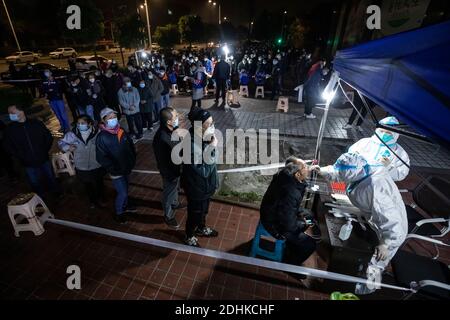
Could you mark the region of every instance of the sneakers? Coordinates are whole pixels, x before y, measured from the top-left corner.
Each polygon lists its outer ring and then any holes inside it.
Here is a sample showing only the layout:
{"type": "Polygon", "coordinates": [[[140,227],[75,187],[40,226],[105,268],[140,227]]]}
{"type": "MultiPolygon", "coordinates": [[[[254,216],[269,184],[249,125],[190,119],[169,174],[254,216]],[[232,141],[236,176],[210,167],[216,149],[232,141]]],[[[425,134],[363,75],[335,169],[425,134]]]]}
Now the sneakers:
{"type": "Polygon", "coordinates": [[[175,229],[178,230],[180,226],[180,225],[175,218],[171,219],[166,219],[165,217],[165,222],[169,228],[175,229]]]}
{"type": "Polygon", "coordinates": [[[308,119],[316,119],[317,117],[313,114],[312,113],[308,115],[305,114],[305,117],[308,119]]]}
{"type": "Polygon", "coordinates": [[[127,220],[124,214],[119,214],[121,215],[114,215],[114,219],[117,223],[122,224],[126,224],[127,220]]]}
{"type": "Polygon", "coordinates": [[[189,238],[185,238],[184,243],[189,246],[196,247],[200,247],[199,242],[198,244],[198,239],[196,237],[193,237],[189,238]]]}
{"type": "Polygon", "coordinates": [[[197,236],[202,237],[213,238],[218,236],[219,234],[217,231],[211,228],[207,227],[206,227],[202,229],[197,229],[196,234],[197,236]]]}
{"type": "Polygon", "coordinates": [[[349,130],[353,129],[353,125],[347,124],[344,126],[343,127],[344,130],[349,130]]]}

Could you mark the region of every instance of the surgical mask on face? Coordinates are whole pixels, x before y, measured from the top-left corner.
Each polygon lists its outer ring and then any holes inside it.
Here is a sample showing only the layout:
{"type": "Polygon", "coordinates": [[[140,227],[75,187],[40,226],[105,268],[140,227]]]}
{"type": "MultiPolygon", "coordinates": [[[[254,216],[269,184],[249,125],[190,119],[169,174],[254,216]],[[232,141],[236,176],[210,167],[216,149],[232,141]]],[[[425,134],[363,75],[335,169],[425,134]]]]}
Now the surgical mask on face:
{"type": "Polygon", "coordinates": [[[145,88],[145,83],[140,83],[140,88],[145,88]]]}
{"type": "Polygon", "coordinates": [[[112,74],[108,74],[110,73],[106,74],[107,79],[108,78],[111,78],[112,76],[112,74]]]}
{"type": "Polygon", "coordinates": [[[111,129],[115,128],[118,124],[118,119],[116,118],[111,119],[107,120],[107,127],[111,129]]]}
{"type": "Polygon", "coordinates": [[[95,82],[95,78],[90,78],[89,81],[90,83],[94,83],[95,82]]]}
{"type": "Polygon", "coordinates": [[[89,125],[87,124],[78,124],[77,126],[80,132],[85,132],[89,130],[89,125]]]}
{"type": "Polygon", "coordinates": [[[173,122],[172,125],[174,129],[179,127],[179,118],[176,118],[176,120],[175,118],[173,122]]]}
{"type": "Polygon", "coordinates": [[[277,59],[276,61],[275,59],[273,62],[273,65],[277,65],[278,63],[277,59]]]}
{"type": "Polygon", "coordinates": [[[127,82],[126,85],[127,88],[131,88],[132,86],[131,82],[127,82]]]}
{"type": "Polygon", "coordinates": [[[206,130],[204,134],[206,136],[210,136],[214,135],[215,131],[215,127],[216,126],[212,125],[207,129],[206,130]]]}
{"type": "Polygon", "coordinates": [[[19,120],[19,118],[17,114],[9,114],[9,116],[10,120],[14,122],[18,122],[19,120]]]}
{"type": "Polygon", "coordinates": [[[383,142],[387,144],[393,141],[394,140],[394,136],[390,133],[384,132],[377,132],[378,136],[382,139],[383,142]]]}
{"type": "Polygon", "coordinates": [[[95,99],[99,98],[98,97],[98,95],[94,93],[92,97],[95,99]]]}
{"type": "Polygon", "coordinates": [[[48,77],[46,78],[50,77],[50,73],[48,72],[44,72],[45,77],[48,77]]]}
{"type": "Polygon", "coordinates": [[[153,79],[153,75],[151,74],[147,77],[151,80],[153,79]]]}

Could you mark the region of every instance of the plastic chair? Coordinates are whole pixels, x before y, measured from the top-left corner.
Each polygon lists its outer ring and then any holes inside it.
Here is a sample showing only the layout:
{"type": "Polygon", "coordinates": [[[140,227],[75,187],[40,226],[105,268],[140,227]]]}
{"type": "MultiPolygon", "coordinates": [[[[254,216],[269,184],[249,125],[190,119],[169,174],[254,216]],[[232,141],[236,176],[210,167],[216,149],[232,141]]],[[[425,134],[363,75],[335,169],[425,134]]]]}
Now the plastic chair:
{"type": "Polygon", "coordinates": [[[281,262],[283,258],[284,251],[285,245],[285,240],[279,240],[274,238],[263,226],[260,221],[256,230],[255,236],[252,243],[252,247],[250,255],[252,257],[261,256],[276,262],[281,262]],[[275,250],[272,252],[261,248],[260,245],[261,237],[267,237],[271,239],[275,240],[275,250]]]}
{"type": "Polygon", "coordinates": [[[73,153],[69,152],[67,153],[61,153],[53,154],[52,157],[52,164],[56,177],[60,177],[58,176],[63,173],[67,173],[71,176],[75,176],[76,174],[73,161],[73,153]]]}
{"type": "Polygon", "coordinates": [[[19,195],[8,204],[8,214],[14,229],[16,238],[20,236],[19,233],[23,231],[32,231],[37,237],[45,232],[43,225],[48,218],[54,218],[53,215],[40,197],[33,193],[25,194],[19,195]],[[21,223],[25,218],[29,223],[21,223]],[[41,212],[40,216],[36,215],[41,212]]]}
{"type": "Polygon", "coordinates": [[[238,90],[229,90],[227,93],[227,101],[229,106],[234,105],[238,105],[240,104],[239,99],[239,95],[237,91],[238,90]]]}
{"type": "Polygon", "coordinates": [[[178,85],[176,84],[172,84],[170,91],[170,94],[174,95],[178,95],[179,93],[178,85]]]}
{"type": "Polygon", "coordinates": [[[290,98],[281,96],[282,97],[279,97],[276,111],[282,111],[286,113],[289,111],[289,99],[290,98]]]}
{"type": "Polygon", "coordinates": [[[249,91],[248,86],[242,86],[241,84],[240,88],[239,95],[247,97],[249,97],[249,91]]]}
{"type": "Polygon", "coordinates": [[[265,86],[257,86],[256,91],[255,98],[259,98],[260,97],[264,99],[265,98],[264,87],[265,86]]]}

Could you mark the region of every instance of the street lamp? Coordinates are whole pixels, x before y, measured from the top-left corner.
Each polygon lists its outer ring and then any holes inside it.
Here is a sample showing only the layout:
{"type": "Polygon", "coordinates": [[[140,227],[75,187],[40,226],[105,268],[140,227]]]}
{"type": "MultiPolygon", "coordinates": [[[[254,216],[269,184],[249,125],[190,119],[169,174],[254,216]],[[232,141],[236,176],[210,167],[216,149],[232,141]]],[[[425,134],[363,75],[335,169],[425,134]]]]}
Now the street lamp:
{"type": "MultiPolygon", "coordinates": [[[[281,31],[281,39],[283,39],[284,35],[284,34],[285,18],[287,14],[287,13],[286,9],[283,14],[282,24],[281,31]]],[[[280,41],[279,42],[281,45],[280,41]]]]}
{"type": "Polygon", "coordinates": [[[152,51],[152,46],[151,29],[149,17],[149,7],[147,1],[148,0],[145,0],[144,4],[142,4],[141,3],[140,8],[143,9],[145,8],[146,16],[147,28],[149,43],[150,51],[152,51]]]}
{"type": "Polygon", "coordinates": [[[221,4],[216,2],[213,2],[210,0],[208,2],[208,4],[211,4],[211,2],[214,7],[218,6],[219,20],[219,25],[221,25],[221,4]]]}
{"type": "Polygon", "coordinates": [[[21,51],[21,49],[16,33],[11,19],[6,5],[5,0],[3,0],[3,3],[7,17],[9,21],[10,26],[17,45],[19,51],[21,51]]]}

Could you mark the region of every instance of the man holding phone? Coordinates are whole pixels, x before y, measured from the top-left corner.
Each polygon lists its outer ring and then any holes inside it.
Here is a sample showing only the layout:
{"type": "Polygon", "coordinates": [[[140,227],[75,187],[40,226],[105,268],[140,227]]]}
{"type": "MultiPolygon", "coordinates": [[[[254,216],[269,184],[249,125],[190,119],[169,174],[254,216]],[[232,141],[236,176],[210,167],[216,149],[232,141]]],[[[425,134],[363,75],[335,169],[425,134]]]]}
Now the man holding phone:
{"type": "Polygon", "coordinates": [[[306,215],[299,214],[301,205],[307,186],[306,180],[310,173],[309,168],[303,160],[292,157],[287,160],[285,168],[274,176],[272,181],[263,199],[260,210],[261,218],[261,222],[265,228],[274,238],[286,240],[288,254],[291,256],[295,264],[301,265],[309,258],[316,248],[316,242],[313,237],[312,227],[314,226],[313,218],[306,215]]]}

